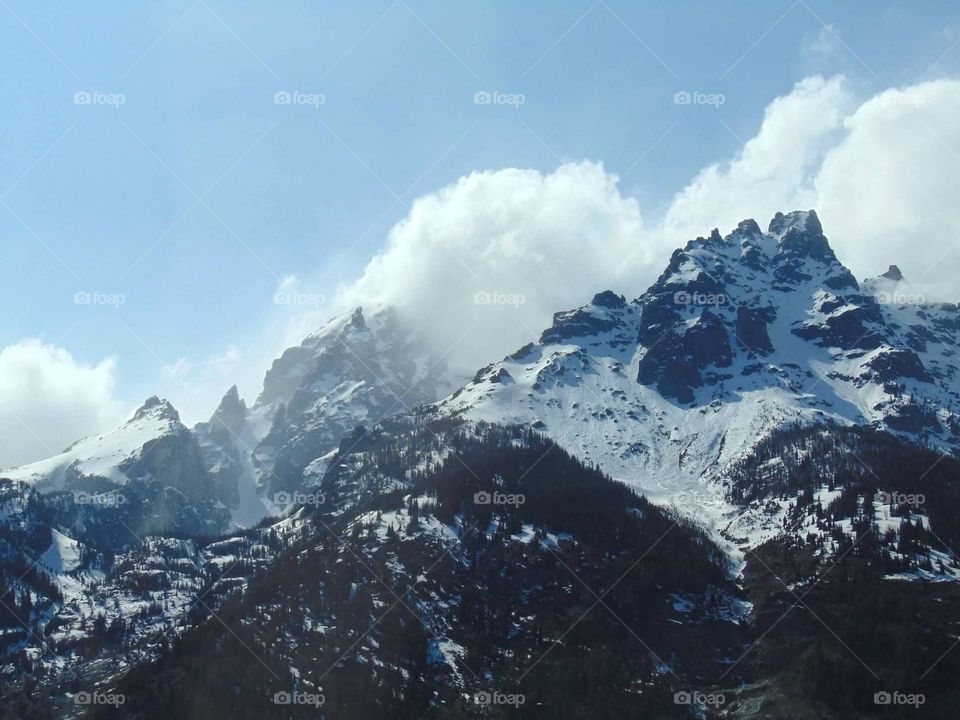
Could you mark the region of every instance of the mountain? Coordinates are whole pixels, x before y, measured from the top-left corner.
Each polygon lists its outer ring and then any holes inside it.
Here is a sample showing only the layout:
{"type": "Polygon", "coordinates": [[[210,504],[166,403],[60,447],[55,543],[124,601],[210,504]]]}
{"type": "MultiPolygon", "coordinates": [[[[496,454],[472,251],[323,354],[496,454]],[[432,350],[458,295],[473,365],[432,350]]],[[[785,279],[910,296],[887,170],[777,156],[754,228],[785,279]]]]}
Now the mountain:
{"type": "Polygon", "coordinates": [[[168,401],[152,396],[136,411],[131,419],[116,429],[80,440],[59,454],[44,460],[1,472],[0,477],[30,486],[49,498],[47,504],[59,524],[97,544],[117,550],[137,542],[148,534],[163,533],[210,535],[225,530],[228,517],[218,500],[195,436],[181,423],[178,413],[168,401]]]}
{"type": "Polygon", "coordinates": [[[423,412],[393,417],[346,439],[330,461],[320,487],[326,500],[308,510],[298,539],[216,615],[188,629],[179,642],[134,669],[115,685],[130,712],[149,719],[174,711],[189,717],[298,717],[320,712],[336,718],[630,717],[834,720],[886,716],[875,698],[891,691],[923,697],[923,717],[953,717],[960,656],[949,655],[955,641],[959,565],[946,546],[960,540],[956,515],[958,462],[869,428],[792,427],[775,432],[726,474],[736,503],[773,502],[783,509],[780,531],[748,554],[740,588],[732,580],[728,558],[703,531],[673,512],[662,510],[527,428],[432,418],[423,412]],[[929,508],[909,505],[923,491],[929,508]],[[908,470],[929,467],[924,477],[908,470]]]}
{"type": "Polygon", "coordinates": [[[108,482],[116,488],[149,475],[198,499],[208,496],[209,486],[195,482],[197,476],[203,476],[203,468],[189,431],[181,422],[177,412],[169,402],[154,396],[146,400],[128,421],[116,429],[80,440],[59,454],[47,459],[2,472],[5,478],[32,483],[42,492],[78,489],[93,481],[108,482]]]}
{"type": "Polygon", "coordinates": [[[270,494],[293,490],[320,479],[325,456],[336,449],[340,439],[359,425],[372,424],[385,417],[437,399],[450,389],[451,382],[442,359],[430,356],[421,340],[407,328],[394,309],[386,307],[366,313],[360,307],[333,320],[276,360],[266,375],[262,392],[254,407],[254,413],[270,411],[272,418],[270,429],[255,449],[254,456],[261,485],[269,487],[270,494]]]}
{"type": "Polygon", "coordinates": [[[956,610],[960,605],[960,565],[954,552],[960,540],[960,519],[955,511],[960,497],[960,463],[956,458],[862,426],[793,427],[777,430],[724,472],[734,502],[766,510],[766,518],[776,525],[769,539],[748,551],[741,581],[753,608],[744,630],[752,643],[727,672],[719,692],[737,693],[739,706],[733,717],[782,718],[952,717],[959,700],[955,679],[960,669],[960,657],[953,652],[960,623],[956,610]]]}
{"type": "Polygon", "coordinates": [[[356,309],[336,318],[276,358],[252,407],[231,387],[210,419],[187,431],[167,402],[152,398],[119,429],[81,441],[54,458],[10,471],[0,485],[0,593],[11,600],[0,613],[0,718],[158,716],[323,717],[456,718],[494,717],[849,718],[886,716],[890,697],[914,699],[906,714],[944,719],[956,713],[960,590],[958,464],[957,305],[925,301],[894,264],[878,277],[858,281],[834,254],[814,211],[776,214],[765,231],[748,219],[723,238],[717,230],[678,249],[657,281],[635,300],[606,290],[581,307],[557,313],[539,338],[483,369],[455,392],[451,372],[393,308],[356,309]],[[123,698],[123,708],[85,703],[96,694],[123,698]]]}
{"type": "Polygon", "coordinates": [[[678,711],[672,697],[703,674],[716,676],[740,642],[738,619],[747,608],[727,576],[724,555],[701,531],[670,516],[527,429],[444,422],[428,426],[409,416],[379,423],[332,456],[321,487],[330,502],[313,509],[300,542],[281,554],[245,595],[225,605],[222,613],[185,634],[178,646],[130,674],[117,687],[128,713],[147,718],[178,714],[188,717],[297,717],[311,713],[343,718],[486,717],[515,708],[544,717],[593,717],[660,716],[678,711]],[[594,659],[588,682],[575,682],[585,652],[594,659]],[[589,589],[606,587],[602,599],[589,589]],[[714,638],[709,650],[699,638],[714,638]]]}
{"type": "Polygon", "coordinates": [[[233,386],[226,393],[209,421],[197,424],[192,430],[200,448],[204,464],[211,479],[217,500],[229,509],[232,524],[241,527],[251,527],[273,512],[271,503],[259,493],[256,481],[256,471],[252,463],[251,452],[257,441],[248,408],[239,395],[237,387],[233,386]]]}
{"type": "Polygon", "coordinates": [[[454,382],[442,358],[432,356],[425,345],[392,308],[382,307],[367,311],[358,307],[333,319],[275,360],[265,376],[262,391],[253,406],[247,409],[234,387],[227,393],[211,420],[195,427],[207,467],[218,490],[218,497],[232,510],[235,524],[250,525],[269,514],[277,514],[290,508],[290,498],[320,482],[326,462],[344,437],[360,425],[374,424],[381,419],[436,400],[451,391],[454,382]]]}
{"type": "Polygon", "coordinates": [[[438,404],[438,412],[491,421],[521,423],[539,429],[580,458],[598,463],[605,471],[658,502],[676,505],[718,530],[738,511],[722,485],[713,481],[721,469],[785,425],[855,424],[889,432],[915,443],[953,453],[960,445],[960,381],[957,356],[957,305],[924,303],[895,290],[903,276],[893,267],[881,278],[860,284],[835,256],[813,211],[776,214],[764,233],[754,220],[746,220],[724,238],[715,230],[674,252],[665,271],[645,293],[631,301],[610,291],[598,293],[588,305],[557,314],[538,340],[478,372],[474,380],[438,404]]]}
{"type": "MultiPolygon", "coordinates": [[[[43,515],[43,497],[33,493],[34,513],[18,513],[17,525],[0,524],[0,575],[5,591],[0,598],[0,656],[6,659],[0,691],[4,694],[2,717],[51,717],[73,717],[87,710],[75,695],[80,689],[110,682],[117,675],[166,651],[184,629],[213,616],[229,597],[244,592],[253,576],[269,566],[279,551],[294,542],[305,522],[297,516],[213,539],[146,537],[117,555],[75,542],[35,518],[43,515]],[[52,543],[41,556],[43,546],[52,534],[52,543]]],[[[5,510],[4,486],[0,484],[0,511],[5,510]]]]}
{"type": "Polygon", "coordinates": [[[52,526],[39,495],[33,488],[22,483],[0,482],[0,643],[5,647],[24,643],[28,638],[29,623],[35,615],[42,615],[64,600],[63,584],[72,573],[81,572],[89,565],[90,549],[65,535],[52,526]]]}

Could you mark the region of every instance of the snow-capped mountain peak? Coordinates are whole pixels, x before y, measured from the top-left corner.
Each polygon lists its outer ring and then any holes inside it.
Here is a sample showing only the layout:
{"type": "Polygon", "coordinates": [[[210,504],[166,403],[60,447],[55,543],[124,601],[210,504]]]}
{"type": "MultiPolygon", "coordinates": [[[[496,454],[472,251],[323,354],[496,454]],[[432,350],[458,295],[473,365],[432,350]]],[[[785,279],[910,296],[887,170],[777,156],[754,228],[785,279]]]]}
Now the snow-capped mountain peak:
{"type": "Polygon", "coordinates": [[[478,419],[526,423],[542,429],[561,445],[659,501],[674,502],[695,492],[699,501],[689,509],[717,525],[729,508],[722,489],[703,482],[775,429],[794,422],[860,424],[887,430],[917,443],[949,449],[960,448],[960,378],[955,357],[957,314],[956,305],[896,305],[873,295],[870,283],[860,284],[834,254],[814,210],[775,215],[765,233],[754,220],[745,220],[724,238],[717,230],[676,250],[658,280],[633,302],[612,292],[602,293],[585,306],[558,314],[539,340],[480,371],[472,382],[437,405],[440,411],[478,419]]]}
{"type": "Polygon", "coordinates": [[[131,478],[130,473],[137,475],[139,462],[148,456],[152,446],[163,438],[189,438],[189,432],[181,423],[176,409],[167,401],[155,396],[147,399],[128,421],[117,428],[79,440],[62,452],[49,458],[3,472],[2,477],[34,483],[40,491],[67,489],[85,478],[101,478],[117,485],[125,485],[131,478]]]}

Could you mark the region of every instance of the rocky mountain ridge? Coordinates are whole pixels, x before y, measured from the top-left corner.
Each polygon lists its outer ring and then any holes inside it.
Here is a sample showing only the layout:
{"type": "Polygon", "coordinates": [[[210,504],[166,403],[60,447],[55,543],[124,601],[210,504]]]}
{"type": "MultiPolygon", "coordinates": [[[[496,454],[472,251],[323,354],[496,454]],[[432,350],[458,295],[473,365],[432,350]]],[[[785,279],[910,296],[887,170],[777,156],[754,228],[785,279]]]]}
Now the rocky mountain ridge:
{"type": "Polygon", "coordinates": [[[473,381],[438,404],[438,412],[497,422],[516,422],[537,428],[578,456],[591,461],[657,502],[676,503],[710,526],[721,528],[735,510],[721,485],[711,482],[721,469],[777,429],[794,423],[860,425],[892,433],[914,443],[953,452],[960,446],[960,379],[957,356],[957,305],[920,302],[895,288],[904,281],[897,271],[861,284],[836,258],[813,211],[777,215],[764,233],[754,220],[746,220],[724,238],[716,231],[675,251],[667,268],[649,290],[632,302],[610,291],[598,293],[588,305],[558,314],[538,340],[478,372],[473,381]]]}

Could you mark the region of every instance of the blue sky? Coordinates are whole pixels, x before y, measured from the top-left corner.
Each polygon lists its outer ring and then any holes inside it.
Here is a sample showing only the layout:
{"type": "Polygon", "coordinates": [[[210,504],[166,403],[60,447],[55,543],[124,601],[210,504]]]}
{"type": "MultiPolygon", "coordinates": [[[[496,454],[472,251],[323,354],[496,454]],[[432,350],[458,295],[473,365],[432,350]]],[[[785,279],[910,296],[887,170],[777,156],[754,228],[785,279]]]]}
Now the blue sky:
{"type": "MultiPolygon", "coordinates": [[[[213,394],[224,391],[238,362],[256,375],[285,315],[272,300],[286,277],[296,274],[298,287],[327,297],[359,275],[415,200],[474,171],[515,167],[550,173],[566,161],[594,160],[619,179],[619,192],[635,201],[647,223],[656,221],[704,166],[732,159],[760,128],[766,107],[805,77],[841,75],[859,97],[955,74],[960,62],[960,10],[951,2],[617,2],[492,2],[228,3],[207,0],[154,3],[41,3],[4,0],[0,4],[0,51],[5,77],[0,89],[0,243],[0,349],[34,337],[69,353],[73,361],[91,366],[113,356],[111,400],[125,408],[160,388],[178,394],[169,369],[178,363],[186,376],[207,362],[226,367],[213,394]],[[276,92],[323,95],[323,104],[276,104],[276,92]],[[476,104],[475,92],[522,95],[522,104],[476,104]],[[722,104],[676,104],[679,91],[723,96],[722,104]],[[76,293],[94,293],[91,304],[75,303],[76,293]]],[[[209,399],[181,384],[179,401],[195,416],[207,410],[209,399]]]]}

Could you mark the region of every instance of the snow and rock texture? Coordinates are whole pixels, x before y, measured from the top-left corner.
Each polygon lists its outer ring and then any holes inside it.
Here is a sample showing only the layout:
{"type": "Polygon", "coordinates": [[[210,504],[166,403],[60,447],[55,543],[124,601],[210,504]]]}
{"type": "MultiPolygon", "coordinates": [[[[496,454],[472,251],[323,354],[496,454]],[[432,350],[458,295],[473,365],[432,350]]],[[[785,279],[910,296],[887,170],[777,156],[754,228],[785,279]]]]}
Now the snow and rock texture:
{"type": "MultiPolygon", "coordinates": [[[[167,401],[150,397],[130,420],[117,429],[84,439],[51,458],[0,473],[0,477],[31,483],[41,492],[97,495],[144,483],[181,495],[180,504],[207,504],[221,509],[236,527],[251,527],[265,517],[290,510],[289,504],[277,502],[277,495],[303,490],[317,483],[323,472],[325,457],[337,449],[340,439],[362,424],[373,424],[383,418],[438,399],[455,387],[445,364],[426,350],[424,345],[389,307],[366,312],[359,307],[334,319],[280,356],[265,375],[263,391],[250,409],[232,386],[209,421],[197,424],[192,432],[183,426],[175,409],[167,401]]],[[[219,515],[214,525],[205,524],[203,532],[220,531],[222,523],[219,515]]]]}
{"type": "Polygon", "coordinates": [[[42,494],[50,496],[50,510],[62,526],[84,533],[95,543],[118,550],[154,533],[204,534],[218,533],[226,528],[227,514],[222,508],[195,436],[181,422],[177,412],[168,401],[151,396],[129,421],[112,431],[82,439],[58,455],[38,462],[1,472],[0,477],[30,486],[42,494]]]}
{"type": "Polygon", "coordinates": [[[337,449],[340,439],[360,425],[371,425],[383,418],[438,399],[453,388],[446,365],[426,351],[424,345],[391,308],[378,308],[368,312],[357,308],[328,322],[325,326],[282,354],[266,374],[262,391],[250,413],[252,425],[261,430],[252,456],[261,493],[268,497],[314,485],[322,477],[325,456],[337,449]]]}
{"type": "Polygon", "coordinates": [[[454,388],[447,366],[424,349],[424,345],[390,307],[366,311],[359,307],[331,320],[275,360],[265,376],[262,391],[251,408],[247,408],[234,386],[227,392],[210,421],[194,427],[218,500],[230,509],[233,524],[247,528],[267,516],[281,514],[291,508],[285,498],[315,486],[323,475],[326,461],[336,451],[342,438],[360,426],[374,424],[384,418],[436,400],[454,388]]]}
{"type": "Polygon", "coordinates": [[[33,484],[40,492],[77,491],[107,485],[122,487],[132,482],[150,479],[177,490],[192,499],[205,500],[212,498],[212,489],[197,446],[191,433],[181,422],[177,412],[168,401],[151,396],[135,413],[131,419],[118,428],[102,434],[82,439],[58,455],[35,463],[0,472],[0,476],[33,484]]]}
{"type": "MultiPolygon", "coordinates": [[[[2,599],[12,612],[0,612],[0,658],[16,656],[29,665],[35,681],[89,686],[109,679],[164,650],[185,627],[219,611],[222,603],[244,591],[253,575],[269,565],[277,553],[297,538],[305,522],[300,513],[275,523],[211,541],[149,536],[115,557],[109,557],[42,523],[36,510],[47,500],[28,487],[0,484],[0,511],[17,520],[13,527],[5,523],[0,548],[0,577],[5,593],[2,599]],[[25,513],[24,501],[34,510],[25,513]],[[40,555],[44,542],[50,547],[40,555]]],[[[69,697],[56,692],[46,696],[53,703],[67,703],[56,716],[70,716],[69,697]]],[[[0,665],[0,674],[9,677],[13,668],[0,665]]]]}
{"type": "Polygon", "coordinates": [[[580,309],[558,313],[539,339],[478,373],[472,382],[438,404],[438,411],[491,421],[523,423],[542,430],[564,447],[659,502],[675,504],[718,529],[735,510],[721,486],[710,479],[776,429],[795,422],[857,424],[888,431],[918,444],[954,451],[960,447],[960,382],[956,357],[957,305],[910,304],[890,288],[902,280],[896,268],[862,286],[834,255],[814,211],[777,214],[764,233],[754,220],[746,220],[724,238],[715,229],[708,238],[698,238],[674,253],[666,270],[648,291],[632,302],[608,290],[580,309]]]}
{"type": "Polygon", "coordinates": [[[154,665],[140,667],[116,684],[128,700],[124,710],[139,717],[204,716],[200,705],[241,717],[280,717],[272,698],[290,690],[325,699],[324,706],[347,718],[443,717],[448,708],[458,717],[491,716],[473,697],[488,691],[514,692],[519,679],[535,717],[661,716],[672,707],[672,683],[721,672],[743,641],[736,618],[743,602],[725,574],[723,554],[698,529],[676,524],[671,516],[561,451],[531,430],[442,421],[428,428],[409,415],[374,425],[331,458],[322,486],[333,502],[312,510],[302,541],[279,557],[228,612],[192,630],[154,665]],[[559,677],[576,677],[586,647],[599,668],[629,668],[629,672],[594,671],[590,683],[557,683],[559,677]],[[487,488],[525,495],[525,503],[507,505],[475,503],[476,492],[487,488]],[[587,588],[604,588],[605,611],[587,588]],[[636,559],[656,543],[639,570],[636,559]]]}

